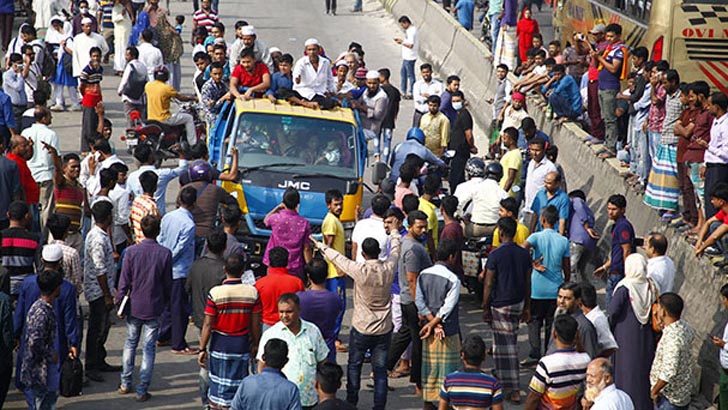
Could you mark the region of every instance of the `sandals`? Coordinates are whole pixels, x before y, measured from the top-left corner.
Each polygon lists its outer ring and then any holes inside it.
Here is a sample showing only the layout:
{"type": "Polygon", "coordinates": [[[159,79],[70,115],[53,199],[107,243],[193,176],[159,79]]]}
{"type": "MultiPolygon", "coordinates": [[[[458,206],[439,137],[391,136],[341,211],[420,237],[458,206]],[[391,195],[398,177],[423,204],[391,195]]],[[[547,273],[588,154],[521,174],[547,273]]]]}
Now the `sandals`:
{"type": "Polygon", "coordinates": [[[604,160],[616,157],[616,154],[610,150],[606,148],[605,148],[597,154],[598,158],[604,160]]]}
{"type": "Polygon", "coordinates": [[[405,372],[396,370],[389,372],[389,377],[394,379],[408,377],[410,376],[410,372],[409,371],[405,372]]]}
{"type": "Polygon", "coordinates": [[[198,354],[198,350],[189,348],[189,347],[184,348],[186,349],[180,350],[171,350],[171,353],[177,355],[194,355],[198,354]]]}

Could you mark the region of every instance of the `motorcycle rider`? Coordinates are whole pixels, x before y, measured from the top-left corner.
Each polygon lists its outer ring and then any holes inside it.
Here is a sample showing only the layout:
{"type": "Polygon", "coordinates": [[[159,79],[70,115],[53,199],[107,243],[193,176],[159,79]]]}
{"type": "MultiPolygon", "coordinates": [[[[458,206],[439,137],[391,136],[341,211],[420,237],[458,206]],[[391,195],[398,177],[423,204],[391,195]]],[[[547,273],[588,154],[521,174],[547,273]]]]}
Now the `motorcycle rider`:
{"type": "Polygon", "coordinates": [[[189,96],[178,93],[171,85],[167,84],[169,77],[169,72],[166,66],[159,66],[154,69],[154,81],[148,82],[145,86],[145,91],[147,98],[147,118],[151,121],[156,121],[171,126],[184,125],[187,142],[190,146],[194,145],[197,141],[194,120],[191,114],[181,112],[171,115],[170,110],[170,100],[174,98],[182,102],[194,102],[198,99],[194,96],[189,96]]]}
{"type": "Polygon", "coordinates": [[[472,195],[476,192],[477,188],[484,179],[486,166],[484,161],[478,157],[472,157],[467,160],[465,167],[465,171],[466,181],[458,185],[453,195],[458,198],[458,210],[457,214],[461,217],[472,212],[472,201],[465,202],[465,198],[472,195]]]}
{"type": "Polygon", "coordinates": [[[499,217],[500,201],[509,195],[500,187],[499,182],[503,175],[503,168],[498,162],[492,162],[486,165],[485,170],[484,180],[473,189],[463,196],[463,205],[472,199],[472,214],[464,216],[465,224],[465,228],[464,233],[466,238],[479,238],[493,234],[499,217]]]}
{"type": "Polygon", "coordinates": [[[406,141],[399,144],[393,149],[390,159],[390,166],[391,168],[390,179],[395,182],[399,177],[399,169],[409,154],[415,154],[430,165],[436,165],[442,167],[446,166],[445,162],[438,157],[424,145],[425,139],[424,133],[420,128],[414,127],[407,132],[406,141]]]}

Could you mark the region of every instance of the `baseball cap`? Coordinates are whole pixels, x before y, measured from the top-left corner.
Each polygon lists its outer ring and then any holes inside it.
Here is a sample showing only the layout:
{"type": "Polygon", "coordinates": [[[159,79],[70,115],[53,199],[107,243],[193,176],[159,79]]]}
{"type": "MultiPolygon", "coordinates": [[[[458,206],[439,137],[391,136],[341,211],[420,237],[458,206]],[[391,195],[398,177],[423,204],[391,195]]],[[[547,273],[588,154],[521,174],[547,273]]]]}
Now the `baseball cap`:
{"type": "Polygon", "coordinates": [[[598,24],[594,26],[590,32],[590,33],[595,34],[604,34],[606,31],[606,26],[603,24],[598,24]]]}

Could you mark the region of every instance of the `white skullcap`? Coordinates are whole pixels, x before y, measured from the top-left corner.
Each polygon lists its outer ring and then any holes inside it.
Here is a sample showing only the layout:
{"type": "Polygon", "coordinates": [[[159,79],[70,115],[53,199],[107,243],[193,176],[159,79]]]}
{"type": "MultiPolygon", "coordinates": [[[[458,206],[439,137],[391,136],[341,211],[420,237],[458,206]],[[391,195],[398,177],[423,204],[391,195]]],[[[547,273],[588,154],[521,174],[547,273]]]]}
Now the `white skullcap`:
{"type": "Polygon", "coordinates": [[[305,41],[304,46],[305,46],[317,45],[316,46],[320,45],[319,41],[317,39],[313,38],[310,38],[305,41]]]}
{"type": "Polygon", "coordinates": [[[276,47],[270,47],[268,50],[270,54],[275,53],[275,52],[282,53],[282,50],[280,48],[276,47]]]}
{"type": "Polygon", "coordinates": [[[369,70],[366,75],[366,79],[379,79],[379,75],[378,71],[374,70],[369,70]]]}
{"type": "Polygon", "coordinates": [[[84,25],[89,24],[93,24],[93,20],[91,18],[85,17],[81,20],[81,24],[84,25]]]}
{"type": "Polygon", "coordinates": [[[42,250],[42,260],[49,263],[53,263],[60,262],[63,258],[63,252],[62,248],[58,245],[51,244],[53,245],[45,245],[42,250]]]}
{"type": "Polygon", "coordinates": [[[246,35],[251,36],[256,35],[255,29],[254,26],[250,25],[248,25],[242,27],[242,35],[246,35]]]}
{"type": "Polygon", "coordinates": [[[348,68],[348,64],[345,60],[341,59],[343,60],[339,60],[335,63],[335,67],[337,68],[341,66],[347,66],[348,68]]]}

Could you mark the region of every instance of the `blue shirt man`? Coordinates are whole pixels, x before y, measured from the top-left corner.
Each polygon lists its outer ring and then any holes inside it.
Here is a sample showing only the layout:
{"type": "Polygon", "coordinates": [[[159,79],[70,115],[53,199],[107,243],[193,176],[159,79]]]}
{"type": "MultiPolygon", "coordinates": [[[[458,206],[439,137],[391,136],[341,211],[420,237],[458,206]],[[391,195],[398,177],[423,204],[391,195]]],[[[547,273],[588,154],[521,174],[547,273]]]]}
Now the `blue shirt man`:
{"type": "Polygon", "coordinates": [[[594,227],[595,221],[593,213],[584,200],[578,197],[573,197],[571,200],[571,210],[570,221],[569,238],[571,242],[581,245],[588,249],[594,249],[596,242],[588,233],[585,228],[585,224],[592,228],[594,227]]]}
{"type": "Polygon", "coordinates": [[[274,72],[271,77],[271,84],[268,90],[265,95],[267,96],[272,95],[277,98],[281,98],[281,94],[279,94],[279,89],[289,90],[293,90],[293,81],[289,71],[288,75],[284,74],[280,72],[274,72]]]}
{"type": "MultiPolygon", "coordinates": [[[[159,238],[159,243],[165,247],[172,251],[172,274],[174,280],[186,278],[195,256],[195,225],[193,216],[190,210],[184,207],[181,207],[163,216],[161,224],[161,230],[159,238]]],[[[187,187],[195,191],[194,188],[187,187]]]]}
{"type": "Polygon", "coordinates": [[[414,154],[421,158],[428,164],[440,166],[445,166],[444,162],[429,150],[426,146],[414,139],[410,139],[397,145],[394,149],[390,158],[391,174],[390,173],[392,181],[396,181],[399,177],[399,169],[409,154],[414,154]]]}
{"type": "MultiPolygon", "coordinates": [[[[127,186],[134,196],[139,196],[144,193],[141,185],[139,181],[139,176],[146,171],[152,171],[156,173],[158,177],[157,188],[154,194],[154,199],[161,215],[166,214],[166,201],[165,196],[167,191],[167,187],[170,182],[187,172],[188,168],[188,162],[184,159],[179,159],[178,167],[174,168],[158,168],[153,165],[155,159],[150,156],[146,156],[146,161],[142,161],[137,154],[139,147],[135,152],[135,158],[140,161],[143,165],[133,172],[129,173],[127,180],[127,186]]],[[[148,150],[146,147],[141,150],[148,150]]]]}
{"type": "MultiPolygon", "coordinates": [[[[4,126],[10,129],[15,129],[16,123],[12,107],[12,102],[9,96],[0,88],[0,107],[2,107],[2,112],[0,116],[0,126],[4,126]]],[[[0,130],[0,136],[3,134],[0,130]]]]}
{"type": "Polygon", "coordinates": [[[631,249],[631,254],[636,251],[634,243],[635,235],[632,224],[622,214],[615,222],[611,230],[611,264],[609,269],[609,273],[612,274],[624,275],[624,262],[625,258],[622,246],[624,244],[629,244],[631,249]]]}
{"type": "Polygon", "coordinates": [[[537,192],[530,209],[535,213],[536,218],[532,220],[531,233],[542,229],[540,217],[542,209],[548,206],[554,206],[558,213],[558,218],[553,227],[560,235],[565,235],[568,226],[567,221],[569,217],[571,204],[568,195],[560,189],[562,175],[558,172],[549,172],[544,178],[544,188],[537,192]]]}
{"type": "Polygon", "coordinates": [[[472,30],[473,26],[473,20],[474,8],[475,6],[473,0],[458,0],[454,8],[457,10],[457,16],[458,20],[463,27],[468,31],[472,30]]]}
{"type": "Polygon", "coordinates": [[[583,112],[581,92],[578,85],[573,77],[564,73],[564,68],[561,64],[554,67],[554,77],[556,78],[547,91],[548,100],[551,105],[553,110],[557,117],[576,118],[583,112]]]}
{"type": "Polygon", "coordinates": [[[538,300],[551,300],[555,301],[558,295],[558,289],[561,283],[570,279],[570,267],[569,260],[570,256],[568,239],[554,231],[553,227],[558,219],[558,210],[551,205],[542,210],[540,218],[543,230],[529,236],[523,246],[527,249],[531,247],[534,249],[534,256],[535,266],[532,272],[531,298],[538,300]]]}

